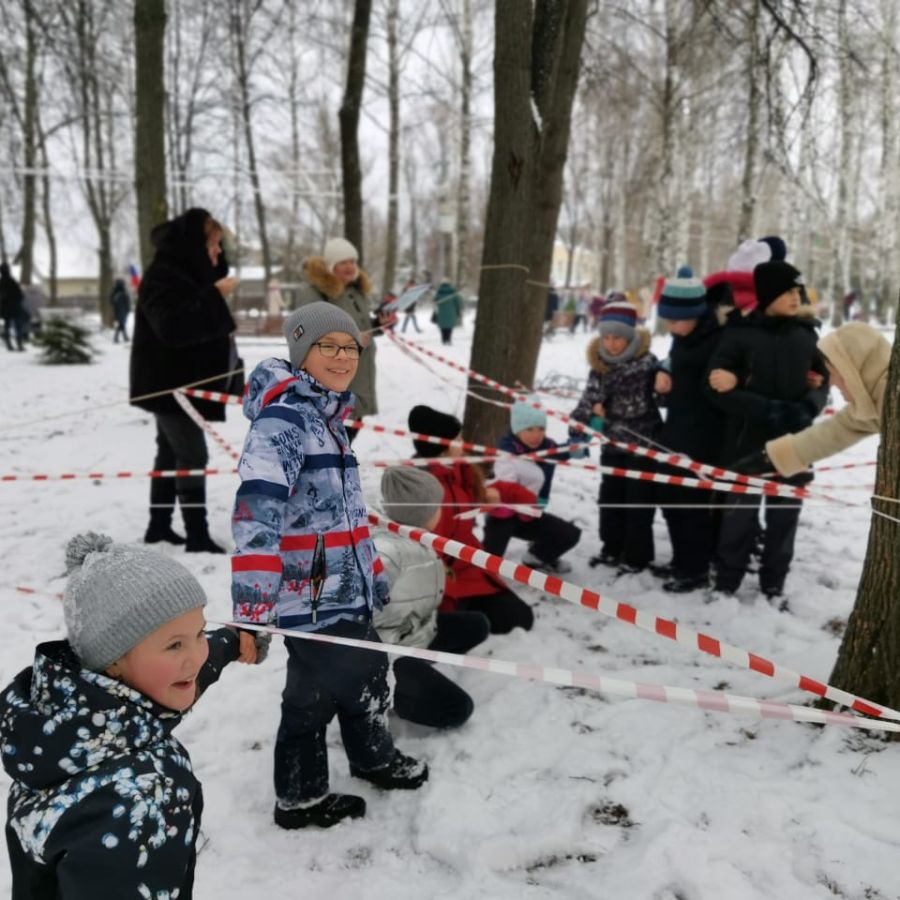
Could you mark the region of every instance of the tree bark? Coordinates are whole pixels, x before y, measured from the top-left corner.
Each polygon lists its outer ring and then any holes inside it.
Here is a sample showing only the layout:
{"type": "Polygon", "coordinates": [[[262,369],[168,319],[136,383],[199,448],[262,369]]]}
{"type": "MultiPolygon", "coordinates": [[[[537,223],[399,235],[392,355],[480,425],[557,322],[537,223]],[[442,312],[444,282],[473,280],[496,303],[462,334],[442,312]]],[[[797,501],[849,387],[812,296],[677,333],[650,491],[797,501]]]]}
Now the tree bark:
{"type": "Polygon", "coordinates": [[[463,0],[462,21],[460,31],[460,55],[461,69],[460,102],[459,166],[456,211],[456,245],[457,249],[455,283],[458,291],[465,292],[469,276],[470,208],[471,198],[471,128],[472,124],[471,105],[473,86],[472,56],[474,52],[473,15],[471,0],[463,0]]]}
{"type": "Polygon", "coordinates": [[[847,11],[847,0],[838,0],[838,51],[840,55],[839,70],[839,117],[841,122],[840,141],[840,159],[837,175],[837,203],[835,217],[833,259],[830,283],[832,302],[831,323],[835,328],[843,322],[843,297],[849,289],[849,185],[852,154],[852,133],[856,101],[851,83],[851,49],[848,44],[847,11]]]}
{"type": "Polygon", "coordinates": [[[355,0],[348,63],[347,81],[338,117],[340,128],[344,218],[344,232],[346,239],[356,247],[361,261],[364,257],[363,231],[362,175],[358,139],[358,128],[362,96],[364,88],[369,25],[371,17],[372,0],[355,0]]]}
{"type": "MultiPolygon", "coordinates": [[[[856,599],[831,677],[831,683],[868,699],[896,708],[900,707],[900,604],[896,601],[900,594],[900,541],[898,537],[899,522],[877,515],[878,510],[895,518],[900,517],[900,504],[873,499],[874,509],[864,565],[856,599]]],[[[900,455],[896,452],[900,443],[900,315],[898,317],[885,394],[875,491],[876,496],[900,498],[900,455]]]]}
{"type": "MultiPolygon", "coordinates": [[[[570,131],[572,106],[579,72],[586,17],[587,0],[537,0],[533,18],[525,13],[517,0],[496,0],[494,76],[495,108],[494,149],[476,322],[471,363],[472,368],[504,384],[531,383],[539,351],[570,131]]],[[[490,444],[509,424],[506,411],[469,397],[466,404],[465,431],[490,444]]],[[[469,386],[479,396],[493,396],[493,392],[473,382],[469,386]]]]}
{"type": "Polygon", "coordinates": [[[387,19],[387,38],[389,77],[388,94],[389,117],[388,180],[387,226],[382,295],[394,288],[397,260],[400,156],[400,105],[398,36],[399,0],[388,0],[387,19]]]}
{"type": "Polygon", "coordinates": [[[37,61],[37,42],[35,12],[32,0],[23,0],[23,6],[26,48],[24,94],[22,127],[23,155],[23,214],[20,250],[17,255],[20,265],[20,280],[23,285],[31,284],[33,275],[37,192],[36,187],[36,119],[38,99],[38,91],[36,67],[37,61]]]}
{"type": "Polygon", "coordinates": [[[741,185],[741,204],[737,230],[737,244],[753,236],[757,198],[757,173],[760,137],[759,131],[762,113],[763,95],[761,80],[761,61],[760,24],[761,0],[751,0],[750,14],[747,26],[748,38],[748,53],[746,79],[748,92],[747,101],[748,114],[744,150],[744,161],[741,185]]]}
{"type": "Polygon", "coordinates": [[[137,0],[134,10],[135,46],[135,86],[136,108],[135,141],[135,183],[139,237],[142,266],[146,269],[153,256],[153,246],[150,236],[152,228],[168,218],[164,137],[164,46],[166,23],[165,0],[137,0]]]}

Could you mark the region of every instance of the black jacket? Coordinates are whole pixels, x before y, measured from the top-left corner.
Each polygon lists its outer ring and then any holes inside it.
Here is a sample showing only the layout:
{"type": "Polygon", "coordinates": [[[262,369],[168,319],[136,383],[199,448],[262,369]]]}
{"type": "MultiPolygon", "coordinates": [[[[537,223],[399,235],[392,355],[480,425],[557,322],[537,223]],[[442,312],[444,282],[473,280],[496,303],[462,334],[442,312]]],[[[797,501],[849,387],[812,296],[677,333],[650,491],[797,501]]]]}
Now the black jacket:
{"type": "MultiPolygon", "coordinates": [[[[187,751],[171,733],[183,715],[158,705],[144,695],[109,677],[83,669],[67,641],[54,641],[37,646],[34,665],[22,671],[4,691],[0,703],[3,766],[13,782],[9,795],[6,834],[13,877],[12,900],[94,900],[117,897],[170,897],[177,888],[180,900],[191,898],[196,854],[195,847],[203,804],[201,786],[194,776],[187,751]]],[[[223,629],[209,635],[209,658],[198,679],[200,692],[217,679],[223,667],[238,656],[238,638],[235,632],[223,629]]]]}
{"type": "Polygon", "coordinates": [[[710,312],[700,319],[696,328],[686,337],[673,336],[669,359],[669,371],[672,381],[672,390],[665,397],[667,413],[658,441],[662,446],[687,455],[700,462],[714,464],[719,462],[725,430],[725,414],[719,406],[713,403],[705,389],[710,359],[720,340],[722,330],[714,312],[710,312]]]}
{"type": "Polygon", "coordinates": [[[720,463],[726,466],[762,448],[768,440],[807,428],[826,403],[828,390],[828,375],[824,360],[817,348],[816,320],[806,315],[790,317],[765,315],[755,310],[746,317],[732,316],[723,330],[722,337],[709,362],[709,371],[720,367],[737,375],[738,385],[733,391],[718,393],[706,384],[707,397],[728,415],[720,463]],[[812,389],[806,384],[809,372],[816,372],[825,379],[820,389],[812,389]]]}
{"type": "MultiPolygon", "coordinates": [[[[130,371],[130,394],[133,398],[195,382],[232,370],[236,363],[232,334],[237,327],[225,301],[214,283],[227,275],[228,266],[223,253],[216,268],[210,263],[202,226],[210,214],[201,209],[192,209],[179,217],[156,227],[151,235],[157,251],[141,282],[135,312],[130,371]]],[[[132,403],[156,413],[180,413],[180,408],[170,394],[132,403]]],[[[225,405],[205,401],[191,400],[203,416],[212,421],[224,421],[225,405]]],[[[234,385],[223,379],[200,385],[200,389],[238,393],[234,385]]]]}
{"type": "Polygon", "coordinates": [[[3,262],[0,266],[0,318],[14,320],[22,316],[24,296],[22,289],[18,281],[13,277],[7,264],[3,262]]]}

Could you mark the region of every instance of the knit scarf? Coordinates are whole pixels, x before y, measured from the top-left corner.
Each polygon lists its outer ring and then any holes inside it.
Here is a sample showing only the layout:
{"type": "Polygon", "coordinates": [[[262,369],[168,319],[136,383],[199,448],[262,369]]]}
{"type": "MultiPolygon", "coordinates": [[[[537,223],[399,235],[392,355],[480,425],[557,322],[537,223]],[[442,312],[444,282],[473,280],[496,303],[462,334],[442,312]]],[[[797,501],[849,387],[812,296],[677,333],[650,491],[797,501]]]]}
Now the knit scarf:
{"type": "Polygon", "coordinates": [[[602,344],[602,339],[597,346],[597,352],[600,359],[608,365],[615,366],[632,360],[635,356],[639,347],[640,341],[640,335],[636,330],[631,341],[622,352],[616,355],[609,354],[604,348],[602,344]]]}

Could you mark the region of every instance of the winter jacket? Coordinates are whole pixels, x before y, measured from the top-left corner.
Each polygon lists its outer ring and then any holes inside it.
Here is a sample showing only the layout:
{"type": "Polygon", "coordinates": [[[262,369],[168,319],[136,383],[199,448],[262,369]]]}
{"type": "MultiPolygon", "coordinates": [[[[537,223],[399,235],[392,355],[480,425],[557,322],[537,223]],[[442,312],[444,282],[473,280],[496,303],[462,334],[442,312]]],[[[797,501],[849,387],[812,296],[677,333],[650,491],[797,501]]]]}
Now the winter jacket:
{"type": "Polygon", "coordinates": [[[117,321],[124,322],[127,318],[131,310],[131,300],[123,280],[117,280],[114,285],[110,300],[114,315],[117,321]]]}
{"type": "Polygon", "coordinates": [[[373,531],[375,546],[384,566],[386,578],[390,586],[391,603],[374,615],[374,624],[383,642],[421,648],[429,647],[437,632],[437,610],[443,598],[446,579],[444,565],[432,550],[407,538],[395,534],[379,527],[373,531]]]}
{"type": "MultiPolygon", "coordinates": [[[[546,436],[538,447],[534,449],[526,447],[516,436],[513,432],[509,432],[497,442],[498,449],[518,455],[551,449],[559,446],[556,441],[546,436]]],[[[553,463],[521,460],[513,462],[519,465],[529,463],[539,468],[543,475],[543,482],[536,492],[540,501],[544,504],[548,501],[556,468],[553,463]]],[[[527,487],[532,487],[525,479],[511,475],[506,468],[507,461],[499,457],[495,462],[495,473],[498,479],[519,481],[527,487]]],[[[570,458],[568,453],[561,453],[553,456],[555,460],[565,461],[570,458]]]]}
{"type": "Polygon", "coordinates": [[[22,315],[24,298],[22,289],[18,281],[13,277],[7,264],[3,262],[0,266],[0,318],[8,320],[16,320],[22,315]]]}
{"type": "MultiPolygon", "coordinates": [[[[201,786],[193,773],[188,752],[171,733],[184,715],[161,706],[139,692],[110,677],[83,669],[67,641],[54,641],[38,645],[33,666],[22,671],[4,691],[0,703],[3,766],[13,782],[9,793],[7,834],[13,877],[12,900],[97,900],[101,898],[191,898],[197,840],[203,803],[201,786]]],[[[209,635],[209,657],[197,680],[199,693],[218,679],[223,667],[238,657],[238,634],[224,628],[209,635]]]]}
{"type": "Polygon", "coordinates": [[[706,390],[710,359],[718,344],[722,331],[714,311],[701,318],[693,331],[685,337],[673,336],[668,363],[668,369],[672,382],[672,389],[666,396],[667,414],[659,436],[659,444],[671,450],[685,454],[698,461],[706,463],[716,463],[720,459],[725,426],[725,414],[710,398],[706,390]]]}
{"type": "Polygon", "coordinates": [[[709,361],[709,370],[726,369],[737,376],[738,387],[720,394],[706,384],[704,388],[708,399],[727,414],[720,464],[727,466],[747,455],[759,451],[768,440],[807,427],[824,406],[827,398],[827,371],[821,354],[816,348],[816,320],[806,315],[792,316],[768,316],[755,310],[745,317],[732,317],[723,330],[721,338],[709,361]],[[824,376],[825,383],[818,389],[807,388],[807,375],[812,371],[824,376]]]}
{"type": "Polygon", "coordinates": [[[460,324],[462,314],[459,293],[453,285],[445,281],[440,284],[434,298],[436,323],[440,329],[453,329],[460,324]]]}
{"type": "MultiPolygon", "coordinates": [[[[209,214],[203,209],[193,209],[179,217],[156,227],[152,232],[155,254],[141,282],[135,311],[130,370],[130,397],[135,398],[203,380],[232,370],[236,363],[232,334],[237,328],[224,298],[214,284],[227,275],[228,266],[223,252],[214,268],[210,261],[202,228],[209,214]]],[[[154,413],[180,413],[181,409],[170,393],[144,400],[132,400],[133,404],[154,413]]],[[[203,416],[209,421],[225,421],[225,405],[209,401],[191,400],[203,416]]],[[[203,383],[202,390],[240,393],[241,380],[222,379],[203,383]]]]}
{"type": "MultiPolygon", "coordinates": [[[[448,504],[442,508],[441,517],[433,532],[445,537],[481,549],[482,545],[475,536],[473,519],[455,519],[458,513],[478,504],[476,478],[470,464],[445,458],[434,460],[428,464],[428,471],[439,480],[444,488],[443,504],[448,504]]],[[[457,600],[468,597],[490,595],[505,589],[503,582],[481,569],[465,561],[445,556],[445,562],[449,567],[443,601],[440,608],[442,612],[455,611],[457,600]]]]}
{"type": "Polygon", "coordinates": [[[315,631],[340,620],[369,622],[372,610],[387,602],[389,589],[368,528],[367,512],[356,463],[342,421],[352,410],[352,394],[329,391],[304,372],[293,370],[287,361],[267,358],[252,373],[244,400],[244,413],[251,423],[239,463],[240,484],[231,521],[236,549],[232,559],[232,597],[236,621],[276,622],[279,627],[315,631]]]}
{"type": "Polygon", "coordinates": [[[592,407],[599,402],[605,407],[606,436],[615,440],[631,443],[654,439],[661,423],[661,419],[654,393],[654,379],[659,366],[658,359],[649,351],[651,336],[645,328],[638,328],[639,346],[634,357],[621,363],[609,365],[597,353],[601,340],[599,336],[590,341],[587,348],[587,358],[591,369],[583,394],[571,417],[588,425],[593,417],[592,407]]]}
{"type": "MultiPolygon", "coordinates": [[[[357,280],[346,286],[327,266],[323,258],[313,257],[306,261],[304,268],[305,282],[299,290],[297,303],[298,307],[315,302],[324,301],[331,302],[351,316],[361,332],[368,332],[372,327],[370,304],[368,298],[372,290],[370,279],[364,271],[360,270],[357,280]]],[[[357,418],[377,414],[378,410],[376,391],[376,344],[371,340],[360,356],[357,371],[350,386],[356,399],[355,412],[357,418]]]]}
{"type": "Polygon", "coordinates": [[[877,331],[864,323],[848,323],[820,339],[818,348],[847,384],[852,400],[834,415],[793,435],[785,435],[766,444],[766,450],[773,464],[782,475],[789,476],[801,471],[814,462],[838,453],[867,436],[880,432],[884,398],[892,345],[877,331]]]}

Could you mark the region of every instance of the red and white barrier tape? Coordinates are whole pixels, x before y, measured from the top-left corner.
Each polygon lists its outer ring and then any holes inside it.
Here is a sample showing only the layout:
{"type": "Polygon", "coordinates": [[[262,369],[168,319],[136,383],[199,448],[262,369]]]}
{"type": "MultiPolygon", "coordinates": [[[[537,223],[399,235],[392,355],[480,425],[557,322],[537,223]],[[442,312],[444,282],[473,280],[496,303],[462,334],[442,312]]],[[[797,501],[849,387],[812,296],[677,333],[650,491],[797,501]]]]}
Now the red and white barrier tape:
{"type": "Polygon", "coordinates": [[[208,401],[226,404],[239,405],[243,404],[243,398],[237,395],[203,390],[195,388],[185,388],[180,391],[189,396],[208,401]]]}
{"type": "Polygon", "coordinates": [[[630,699],[639,699],[700,709],[707,712],[728,713],[762,719],[775,719],[855,728],[887,732],[900,732],[900,723],[866,718],[847,713],[827,711],[770,700],[751,698],[714,690],[701,690],[654,683],[637,682],[554,667],[409,647],[245,623],[210,621],[214,625],[222,625],[283,636],[287,638],[334,644],[401,657],[409,657],[462,668],[467,668],[557,685],[593,690],[606,695],[630,699]]]}
{"type": "Polygon", "coordinates": [[[240,453],[234,450],[228,441],[218,433],[193,405],[183,391],[176,390],[173,395],[176,401],[184,412],[230,456],[235,461],[240,460],[240,453]]]}
{"type": "Polygon", "coordinates": [[[816,696],[823,697],[868,715],[900,720],[900,711],[875,703],[782,666],[758,655],[726,643],[703,633],[695,632],[669,620],[616,601],[605,601],[598,593],[468,545],[426,531],[405,526],[370,513],[369,521],[416,541],[436,551],[462,560],[494,574],[503,576],[569,602],[586,607],[644,630],[665,637],[691,649],[723,659],[738,666],[772,677],[792,682],[800,689],[816,696]]]}
{"type": "Polygon", "coordinates": [[[877,461],[867,461],[869,462],[851,463],[840,465],[834,465],[815,468],[817,473],[850,469],[875,466],[877,465],[877,461]]]}
{"type": "Polygon", "coordinates": [[[238,472],[237,468],[226,469],[214,468],[198,469],[155,470],[147,471],[126,471],[111,473],[94,472],[86,473],[30,474],[8,474],[0,475],[0,483],[21,481],[38,482],[51,481],[84,480],[148,478],[177,478],[226,474],[234,474],[238,472]]]}

